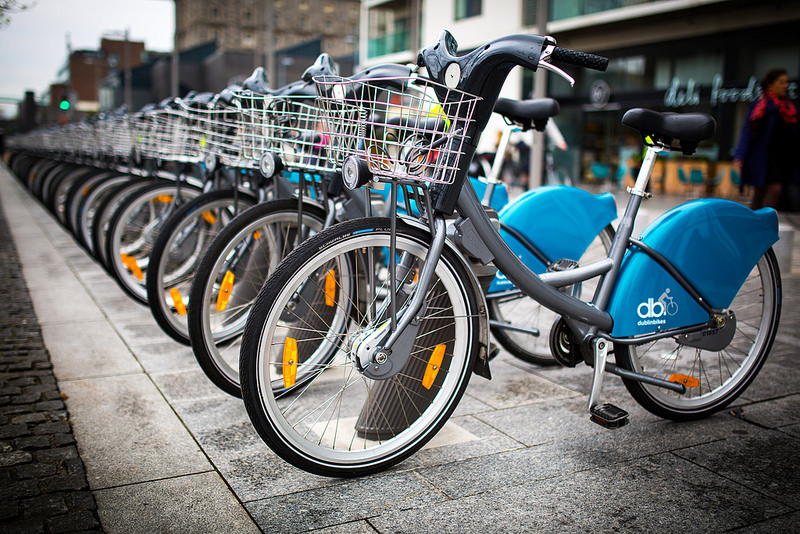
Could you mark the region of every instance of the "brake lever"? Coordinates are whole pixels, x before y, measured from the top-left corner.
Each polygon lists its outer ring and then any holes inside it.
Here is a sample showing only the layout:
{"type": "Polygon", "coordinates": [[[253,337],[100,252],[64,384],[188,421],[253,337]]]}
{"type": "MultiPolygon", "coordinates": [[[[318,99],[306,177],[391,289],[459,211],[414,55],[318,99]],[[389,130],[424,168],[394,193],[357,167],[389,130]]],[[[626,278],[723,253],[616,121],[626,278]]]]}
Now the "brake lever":
{"type": "Polygon", "coordinates": [[[543,49],[538,64],[538,66],[554,73],[558,75],[567,81],[573,88],[576,80],[572,77],[560,68],[546,61],[552,54],[555,48],[555,40],[551,37],[547,38],[553,42],[547,44],[543,49]]]}

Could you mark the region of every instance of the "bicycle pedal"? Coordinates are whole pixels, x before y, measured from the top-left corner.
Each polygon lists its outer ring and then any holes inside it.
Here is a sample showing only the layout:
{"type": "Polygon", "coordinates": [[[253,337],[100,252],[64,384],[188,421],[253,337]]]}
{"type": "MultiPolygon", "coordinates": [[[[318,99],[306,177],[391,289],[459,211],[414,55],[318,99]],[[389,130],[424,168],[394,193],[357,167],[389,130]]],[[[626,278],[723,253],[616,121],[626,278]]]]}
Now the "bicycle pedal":
{"type": "Polygon", "coordinates": [[[547,270],[549,272],[558,272],[570,270],[578,267],[578,262],[573,260],[567,259],[559,259],[550,265],[547,270]]]}
{"type": "Polygon", "coordinates": [[[594,422],[606,428],[614,429],[622,427],[629,423],[628,412],[611,404],[607,403],[602,405],[597,405],[590,408],[590,419],[594,422]]]}

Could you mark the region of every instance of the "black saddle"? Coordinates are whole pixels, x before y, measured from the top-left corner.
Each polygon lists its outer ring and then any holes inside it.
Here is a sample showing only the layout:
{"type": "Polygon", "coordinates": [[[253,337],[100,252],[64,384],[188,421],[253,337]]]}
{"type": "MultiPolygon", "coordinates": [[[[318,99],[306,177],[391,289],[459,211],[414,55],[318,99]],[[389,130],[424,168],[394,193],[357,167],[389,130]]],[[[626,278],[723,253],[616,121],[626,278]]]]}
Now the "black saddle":
{"type": "Polygon", "coordinates": [[[692,155],[700,142],[709,139],[715,135],[716,123],[712,116],[701,113],[681,113],[659,112],[642,108],[634,108],[626,112],[622,119],[622,124],[639,130],[644,138],[650,137],[659,143],[672,149],[679,149],[686,155],[692,155]],[[672,146],[675,140],[679,142],[679,147],[672,146]]]}

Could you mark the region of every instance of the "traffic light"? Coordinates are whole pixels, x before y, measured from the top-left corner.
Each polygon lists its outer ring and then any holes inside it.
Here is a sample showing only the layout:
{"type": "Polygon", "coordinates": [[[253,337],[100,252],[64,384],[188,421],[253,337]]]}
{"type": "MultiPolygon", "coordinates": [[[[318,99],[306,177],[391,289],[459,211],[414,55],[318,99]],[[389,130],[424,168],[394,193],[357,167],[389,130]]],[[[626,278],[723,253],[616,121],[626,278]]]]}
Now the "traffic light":
{"type": "Polygon", "coordinates": [[[59,103],[59,109],[63,111],[67,111],[70,109],[71,105],[69,100],[67,96],[65,94],[61,99],[59,103]]]}

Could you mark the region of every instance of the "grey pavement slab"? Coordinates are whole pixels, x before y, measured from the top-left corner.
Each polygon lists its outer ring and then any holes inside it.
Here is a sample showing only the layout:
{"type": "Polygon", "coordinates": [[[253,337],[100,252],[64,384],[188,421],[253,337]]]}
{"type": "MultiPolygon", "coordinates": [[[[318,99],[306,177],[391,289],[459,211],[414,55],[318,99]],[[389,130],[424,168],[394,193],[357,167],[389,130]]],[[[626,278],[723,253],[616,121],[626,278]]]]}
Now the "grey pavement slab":
{"type": "Polygon", "coordinates": [[[261,532],[242,508],[239,502],[230,493],[226,494],[212,490],[223,482],[216,473],[208,472],[101,490],[95,492],[102,524],[107,533],[135,534],[204,532],[209,533],[234,532],[243,534],[261,532]]]}

